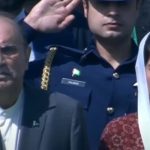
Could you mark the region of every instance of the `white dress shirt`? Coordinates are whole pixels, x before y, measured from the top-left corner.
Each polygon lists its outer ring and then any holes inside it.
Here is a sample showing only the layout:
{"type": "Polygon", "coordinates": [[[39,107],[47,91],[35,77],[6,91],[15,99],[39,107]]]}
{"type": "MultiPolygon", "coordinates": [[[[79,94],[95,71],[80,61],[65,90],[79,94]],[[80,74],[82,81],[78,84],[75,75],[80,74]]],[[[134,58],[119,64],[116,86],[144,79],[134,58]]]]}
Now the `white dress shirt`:
{"type": "Polygon", "coordinates": [[[17,101],[13,106],[7,109],[4,109],[0,108],[0,128],[4,145],[5,149],[8,150],[16,150],[18,145],[20,130],[20,125],[22,116],[23,104],[23,92],[21,92],[17,101]]]}

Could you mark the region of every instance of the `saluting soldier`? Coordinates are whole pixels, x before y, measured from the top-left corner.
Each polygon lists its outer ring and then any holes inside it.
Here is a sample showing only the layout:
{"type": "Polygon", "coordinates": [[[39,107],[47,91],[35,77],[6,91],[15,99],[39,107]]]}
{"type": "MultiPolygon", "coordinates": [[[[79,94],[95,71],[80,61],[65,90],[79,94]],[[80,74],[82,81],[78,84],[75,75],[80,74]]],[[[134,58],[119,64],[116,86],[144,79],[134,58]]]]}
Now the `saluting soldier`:
{"type": "MultiPolygon", "coordinates": [[[[85,110],[87,124],[90,144],[92,150],[96,150],[98,148],[99,138],[106,124],[111,120],[119,116],[122,116],[137,110],[137,104],[136,89],[134,85],[136,81],[135,72],[134,68],[137,54],[137,47],[131,39],[131,35],[142,1],[143,0],[83,0],[84,12],[86,18],[90,29],[93,34],[93,39],[84,51],[80,51],[76,49],[60,46],[51,46],[48,57],[45,62],[45,65],[42,77],[42,84],[41,88],[50,92],[57,91],[64,93],[76,99],[81,102],[85,110]]],[[[26,18],[24,24],[24,29],[31,29],[26,32],[26,36],[31,38],[32,28],[45,32],[59,31],[63,29],[72,21],[73,17],[70,13],[78,2],[74,0],[70,1],[66,0],[60,1],[56,1],[54,5],[47,0],[43,0],[38,4],[34,8],[26,18]],[[37,11],[39,9],[45,8],[44,11],[38,11],[38,14],[32,13],[37,11]],[[60,11],[55,11],[59,8],[63,8],[63,13],[60,11]],[[53,14],[47,12],[53,10],[53,14]],[[48,9],[51,7],[56,9],[48,9]]],[[[36,71],[41,74],[41,69],[39,68],[39,64],[44,65],[44,62],[38,62],[34,70],[34,74],[36,71]]],[[[27,72],[30,73],[30,77],[33,72],[27,72]]]]}

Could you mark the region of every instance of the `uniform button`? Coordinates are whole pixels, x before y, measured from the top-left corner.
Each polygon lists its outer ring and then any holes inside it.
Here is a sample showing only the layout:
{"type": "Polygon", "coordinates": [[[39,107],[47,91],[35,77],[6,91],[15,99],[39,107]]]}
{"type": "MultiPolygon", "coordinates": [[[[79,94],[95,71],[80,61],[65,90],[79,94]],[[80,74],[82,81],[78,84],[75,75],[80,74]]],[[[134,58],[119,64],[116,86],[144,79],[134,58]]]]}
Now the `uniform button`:
{"type": "Polygon", "coordinates": [[[107,113],[109,114],[113,114],[114,112],[114,108],[112,107],[107,107],[107,113]]]}
{"type": "Polygon", "coordinates": [[[113,77],[117,79],[119,79],[119,75],[116,71],[114,74],[113,72],[113,77]]]}

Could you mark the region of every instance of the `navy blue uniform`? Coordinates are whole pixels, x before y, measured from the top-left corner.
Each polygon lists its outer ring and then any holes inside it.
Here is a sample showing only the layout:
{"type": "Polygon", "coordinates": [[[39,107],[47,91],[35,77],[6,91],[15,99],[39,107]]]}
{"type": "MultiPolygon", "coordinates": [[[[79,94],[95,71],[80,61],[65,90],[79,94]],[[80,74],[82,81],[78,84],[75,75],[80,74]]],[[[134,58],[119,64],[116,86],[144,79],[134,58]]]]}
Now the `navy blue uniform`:
{"type": "Polygon", "coordinates": [[[100,57],[94,46],[89,47],[86,51],[83,52],[77,51],[74,49],[63,47],[58,47],[52,66],[52,68],[49,86],[49,91],[58,91],[66,94],[80,101],[85,109],[88,129],[89,138],[92,150],[96,150],[98,148],[99,138],[106,124],[111,120],[116,117],[124,115],[136,111],[137,107],[136,89],[134,85],[136,81],[135,76],[135,69],[134,69],[137,51],[137,48],[134,44],[132,47],[132,57],[121,64],[117,69],[113,69],[111,65],[104,60],[104,59],[100,57]],[[78,74],[73,73],[74,69],[81,73],[78,74]]]}
{"type": "MultiPolygon", "coordinates": [[[[92,150],[96,150],[98,149],[100,134],[101,136],[102,131],[107,123],[114,118],[120,116],[136,111],[137,107],[136,88],[133,86],[136,81],[135,73],[135,69],[134,69],[137,52],[137,48],[133,43],[132,50],[132,57],[121,64],[117,69],[113,69],[111,65],[102,58],[99,55],[93,43],[87,50],[83,51],[76,50],[76,49],[59,46],[53,61],[50,79],[49,86],[49,92],[58,91],[68,95],[76,99],[81,102],[83,106],[85,111],[87,124],[88,128],[89,139],[92,150]]],[[[31,63],[29,67],[32,68],[27,72],[26,77],[32,79],[39,77],[41,75],[44,62],[41,60],[31,63]]],[[[40,83],[39,79],[38,82],[36,80],[36,84],[40,83]]],[[[32,38],[32,35],[27,35],[31,38],[32,38]]]]}
{"type": "MultiPolygon", "coordinates": [[[[133,112],[137,111],[137,104],[136,89],[134,85],[136,81],[135,73],[135,69],[134,69],[137,51],[137,48],[134,44],[132,47],[132,57],[121,64],[117,69],[113,69],[111,65],[102,58],[99,55],[94,46],[89,47],[86,51],[78,51],[75,49],[59,46],[53,61],[50,79],[49,86],[48,90],[52,92],[57,91],[68,95],[76,99],[81,102],[85,111],[87,121],[88,131],[90,144],[92,150],[97,150],[101,133],[107,123],[114,118],[120,116],[133,112]],[[74,73],[74,70],[78,70],[79,74],[74,73]]],[[[33,66],[37,66],[33,72],[27,72],[29,76],[34,78],[34,74],[41,74],[42,70],[40,68],[45,64],[40,62],[33,66]],[[40,63],[41,67],[38,67],[40,63]]]]}

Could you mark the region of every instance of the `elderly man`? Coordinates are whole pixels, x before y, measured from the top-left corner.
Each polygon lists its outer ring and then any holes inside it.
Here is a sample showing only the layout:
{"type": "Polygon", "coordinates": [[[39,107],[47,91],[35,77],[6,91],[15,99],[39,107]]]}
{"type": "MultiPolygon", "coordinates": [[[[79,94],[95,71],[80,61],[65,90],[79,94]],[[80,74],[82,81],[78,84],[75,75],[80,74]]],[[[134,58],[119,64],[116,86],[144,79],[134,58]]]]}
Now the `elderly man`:
{"type": "Polygon", "coordinates": [[[2,146],[0,150],[3,148],[7,150],[70,150],[87,150],[88,148],[83,116],[82,110],[79,104],[75,101],[74,101],[69,97],[62,94],[56,93],[51,94],[50,96],[43,92],[37,91],[31,87],[25,84],[23,80],[24,73],[28,66],[28,60],[30,51],[24,40],[20,30],[17,24],[11,19],[8,16],[0,15],[0,129],[2,137],[2,146]]]}

